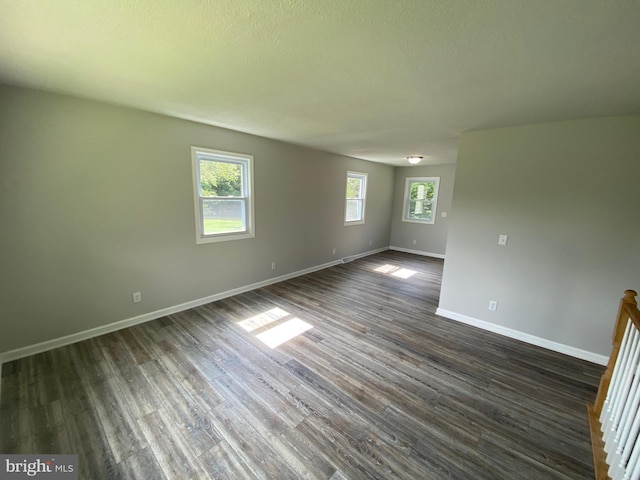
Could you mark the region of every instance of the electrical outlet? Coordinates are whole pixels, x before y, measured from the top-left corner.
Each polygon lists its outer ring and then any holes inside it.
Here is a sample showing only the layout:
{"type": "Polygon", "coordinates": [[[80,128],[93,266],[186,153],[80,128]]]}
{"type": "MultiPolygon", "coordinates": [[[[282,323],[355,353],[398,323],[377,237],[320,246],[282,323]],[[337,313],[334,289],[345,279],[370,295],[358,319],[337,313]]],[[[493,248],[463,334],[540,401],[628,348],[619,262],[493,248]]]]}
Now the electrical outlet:
{"type": "Polygon", "coordinates": [[[497,309],[498,302],[494,300],[490,300],[488,309],[491,311],[496,311],[497,309]]]}
{"type": "Polygon", "coordinates": [[[141,301],[141,292],[135,292],[131,295],[133,296],[133,303],[140,303],[141,301]]]}
{"type": "Polygon", "coordinates": [[[332,250],[332,254],[335,255],[336,253],[336,248],[333,248],[332,250]]]}
{"type": "Polygon", "coordinates": [[[372,243],[372,240],[370,240],[369,244],[371,247],[372,243]]]}
{"type": "Polygon", "coordinates": [[[274,270],[276,269],[276,263],[274,260],[271,264],[271,269],[274,270]]]}
{"type": "Polygon", "coordinates": [[[416,245],[416,241],[415,238],[413,241],[413,245],[416,245]]]}

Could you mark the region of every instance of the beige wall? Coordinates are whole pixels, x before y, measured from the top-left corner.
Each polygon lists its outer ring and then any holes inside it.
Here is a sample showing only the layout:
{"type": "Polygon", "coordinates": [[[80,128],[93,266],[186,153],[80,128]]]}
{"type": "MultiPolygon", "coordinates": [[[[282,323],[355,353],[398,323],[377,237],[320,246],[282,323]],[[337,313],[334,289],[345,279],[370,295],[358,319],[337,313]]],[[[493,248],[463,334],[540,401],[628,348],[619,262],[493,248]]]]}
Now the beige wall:
{"type": "Polygon", "coordinates": [[[640,289],[640,116],[571,121],[464,133],[461,137],[454,196],[440,303],[440,309],[459,314],[600,355],[608,355],[617,303],[626,288],[640,289]],[[509,234],[508,246],[497,245],[498,234],[509,234]],[[488,300],[498,300],[497,312],[488,311],[488,300]]]}
{"type": "Polygon", "coordinates": [[[0,246],[2,287],[0,291],[1,319],[0,353],[83,331],[269,279],[389,245],[394,168],[390,166],[314,151],[246,134],[139,111],[47,93],[0,85],[0,246]],[[190,149],[192,145],[254,155],[256,231],[255,239],[197,245],[195,239],[190,149]],[[347,168],[369,173],[366,225],[343,226],[345,178],[347,168]],[[132,304],[133,291],[142,291],[142,304],[132,304]],[[277,270],[271,271],[271,261],[277,261],[277,270]]]}
{"type": "Polygon", "coordinates": [[[448,229],[451,216],[451,209],[456,165],[439,165],[396,168],[395,177],[393,212],[391,236],[391,248],[410,251],[422,254],[432,255],[441,257],[445,255],[448,229]],[[402,221],[404,198],[405,182],[407,177],[440,177],[436,216],[434,224],[421,224],[402,221]],[[444,219],[441,215],[443,211],[448,215],[444,219]]]}

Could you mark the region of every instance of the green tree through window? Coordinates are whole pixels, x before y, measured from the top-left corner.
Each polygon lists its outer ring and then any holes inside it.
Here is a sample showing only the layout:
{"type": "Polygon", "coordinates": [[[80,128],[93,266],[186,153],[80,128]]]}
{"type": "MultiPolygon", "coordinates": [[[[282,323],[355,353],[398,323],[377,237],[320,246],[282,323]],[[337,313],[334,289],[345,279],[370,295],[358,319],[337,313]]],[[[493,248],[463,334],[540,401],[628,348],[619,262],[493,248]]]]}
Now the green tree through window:
{"type": "Polygon", "coordinates": [[[241,166],[236,163],[227,163],[218,161],[200,160],[200,175],[202,195],[207,196],[227,197],[228,196],[241,196],[242,184],[241,166]]]}
{"type": "Polygon", "coordinates": [[[404,205],[403,221],[409,222],[434,224],[439,182],[439,177],[406,177],[406,183],[404,205]]]}
{"type": "Polygon", "coordinates": [[[345,221],[345,225],[352,225],[364,223],[365,207],[367,174],[358,172],[347,171],[346,188],[345,221]]]}

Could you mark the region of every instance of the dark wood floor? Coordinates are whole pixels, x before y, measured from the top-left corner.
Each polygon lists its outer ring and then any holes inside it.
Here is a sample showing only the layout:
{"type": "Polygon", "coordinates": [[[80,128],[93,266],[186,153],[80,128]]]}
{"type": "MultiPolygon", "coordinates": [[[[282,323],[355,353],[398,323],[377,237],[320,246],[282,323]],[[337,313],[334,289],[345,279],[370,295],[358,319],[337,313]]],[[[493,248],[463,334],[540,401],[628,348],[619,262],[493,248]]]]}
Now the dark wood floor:
{"type": "Polygon", "coordinates": [[[593,476],[585,403],[593,400],[602,367],[525,344],[435,316],[443,261],[388,251],[107,335],[3,365],[0,453],[79,453],[82,478],[177,479],[235,478],[292,479],[398,478],[407,479],[589,479],[593,476]],[[289,327],[314,327],[272,350],[259,339],[289,327]]]}

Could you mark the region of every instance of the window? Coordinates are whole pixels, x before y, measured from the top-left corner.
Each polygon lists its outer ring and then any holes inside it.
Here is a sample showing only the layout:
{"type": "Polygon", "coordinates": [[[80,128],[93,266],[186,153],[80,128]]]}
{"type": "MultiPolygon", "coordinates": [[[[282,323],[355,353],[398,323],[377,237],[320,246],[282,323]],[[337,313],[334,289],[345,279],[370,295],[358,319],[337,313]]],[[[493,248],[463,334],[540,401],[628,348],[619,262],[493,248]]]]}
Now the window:
{"type": "Polygon", "coordinates": [[[197,243],[206,243],[254,237],[253,202],[252,190],[253,184],[252,172],[253,164],[253,156],[192,147],[192,166],[193,170],[197,243]]]}
{"type": "Polygon", "coordinates": [[[364,224],[367,175],[366,173],[347,171],[346,188],[345,219],[345,225],[364,224]]]}
{"type": "Polygon", "coordinates": [[[407,177],[406,181],[402,221],[409,222],[431,224],[435,223],[436,208],[438,193],[439,177],[407,177]]]}

